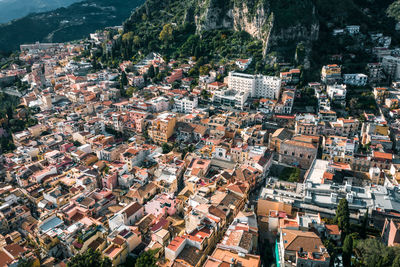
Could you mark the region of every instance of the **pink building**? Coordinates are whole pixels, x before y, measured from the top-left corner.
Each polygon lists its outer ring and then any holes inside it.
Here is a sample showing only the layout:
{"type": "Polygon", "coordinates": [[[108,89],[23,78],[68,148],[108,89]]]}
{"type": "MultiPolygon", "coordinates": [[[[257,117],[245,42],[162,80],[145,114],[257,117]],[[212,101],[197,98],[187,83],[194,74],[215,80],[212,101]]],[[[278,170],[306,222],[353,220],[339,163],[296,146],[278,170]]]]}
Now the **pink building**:
{"type": "Polygon", "coordinates": [[[69,222],[74,222],[78,220],[76,219],[82,218],[87,215],[90,215],[90,212],[86,209],[82,207],[78,206],[74,203],[73,203],[62,209],[63,219],[69,222]]]}
{"type": "Polygon", "coordinates": [[[117,187],[118,183],[118,174],[116,170],[115,172],[107,174],[106,173],[102,179],[103,188],[104,187],[112,190],[113,189],[117,187]]]}
{"type": "Polygon", "coordinates": [[[177,209],[177,203],[176,199],[171,196],[167,194],[159,194],[145,205],[145,212],[148,214],[152,214],[156,217],[161,216],[159,215],[163,216],[167,214],[171,216],[172,215],[176,213],[177,209]]]}
{"type": "Polygon", "coordinates": [[[178,80],[181,80],[183,75],[183,70],[181,69],[175,69],[171,74],[170,76],[166,77],[166,78],[167,83],[171,83],[170,84],[178,80]]]}
{"type": "Polygon", "coordinates": [[[400,221],[398,221],[391,219],[390,220],[386,219],[385,218],[385,222],[381,236],[382,237],[382,241],[388,246],[396,246],[400,245],[400,221]]]}

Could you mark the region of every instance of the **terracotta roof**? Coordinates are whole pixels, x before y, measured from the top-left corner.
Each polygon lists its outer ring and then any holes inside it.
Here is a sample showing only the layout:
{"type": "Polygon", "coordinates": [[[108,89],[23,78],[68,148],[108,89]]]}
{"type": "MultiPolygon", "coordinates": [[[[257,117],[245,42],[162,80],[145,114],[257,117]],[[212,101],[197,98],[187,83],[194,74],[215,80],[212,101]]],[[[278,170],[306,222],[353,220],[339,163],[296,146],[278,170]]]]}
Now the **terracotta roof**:
{"type": "Polygon", "coordinates": [[[135,202],[131,204],[124,209],[124,211],[126,214],[126,215],[128,218],[134,214],[143,207],[139,204],[140,203],[135,202]]]}
{"type": "Polygon", "coordinates": [[[185,240],[187,238],[185,238],[178,236],[174,238],[167,247],[167,248],[173,250],[171,251],[176,251],[181,245],[185,240]]]}
{"type": "Polygon", "coordinates": [[[26,251],[26,249],[17,244],[11,244],[4,247],[4,249],[8,252],[15,258],[17,258],[26,251]]]}
{"type": "Polygon", "coordinates": [[[334,174],[329,172],[325,171],[323,175],[324,180],[325,179],[332,180],[334,176],[334,174]]]}
{"type": "Polygon", "coordinates": [[[320,252],[320,247],[323,247],[322,241],[314,232],[310,232],[297,230],[286,229],[282,229],[282,234],[285,250],[292,251],[299,251],[301,249],[306,252],[320,252]]]}
{"type": "Polygon", "coordinates": [[[125,243],[124,239],[121,238],[117,236],[117,237],[114,238],[113,243],[117,244],[117,245],[121,246],[125,243]]]}
{"type": "Polygon", "coordinates": [[[338,225],[332,225],[326,224],[325,226],[328,234],[333,235],[340,235],[340,231],[338,225]]]}
{"type": "Polygon", "coordinates": [[[376,151],[373,152],[374,156],[374,157],[379,158],[385,159],[388,160],[392,160],[393,156],[391,153],[387,153],[376,151]]]}
{"type": "Polygon", "coordinates": [[[179,255],[176,260],[178,261],[182,261],[188,264],[190,265],[188,266],[198,266],[198,265],[200,261],[203,256],[203,252],[198,249],[197,248],[192,246],[186,245],[179,255]]]}
{"type": "Polygon", "coordinates": [[[0,251],[0,266],[6,266],[12,262],[13,260],[10,256],[3,251],[0,251]]]}
{"type": "Polygon", "coordinates": [[[293,140],[288,140],[284,142],[285,144],[299,147],[303,147],[313,149],[317,149],[316,145],[311,143],[302,142],[293,140]]]}

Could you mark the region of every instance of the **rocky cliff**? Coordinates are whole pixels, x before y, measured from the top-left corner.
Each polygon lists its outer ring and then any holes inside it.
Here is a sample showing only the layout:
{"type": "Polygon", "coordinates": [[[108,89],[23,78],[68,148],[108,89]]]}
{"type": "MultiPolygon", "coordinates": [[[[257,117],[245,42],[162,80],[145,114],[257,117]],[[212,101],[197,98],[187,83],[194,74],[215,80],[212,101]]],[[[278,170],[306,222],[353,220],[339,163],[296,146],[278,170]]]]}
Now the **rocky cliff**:
{"type": "Polygon", "coordinates": [[[307,43],[317,40],[319,32],[319,24],[315,10],[315,8],[310,0],[296,0],[294,1],[276,0],[198,0],[194,18],[196,25],[196,29],[199,34],[204,31],[223,28],[232,28],[236,30],[244,30],[254,37],[263,41],[264,45],[264,54],[273,47],[302,42],[307,43]]]}

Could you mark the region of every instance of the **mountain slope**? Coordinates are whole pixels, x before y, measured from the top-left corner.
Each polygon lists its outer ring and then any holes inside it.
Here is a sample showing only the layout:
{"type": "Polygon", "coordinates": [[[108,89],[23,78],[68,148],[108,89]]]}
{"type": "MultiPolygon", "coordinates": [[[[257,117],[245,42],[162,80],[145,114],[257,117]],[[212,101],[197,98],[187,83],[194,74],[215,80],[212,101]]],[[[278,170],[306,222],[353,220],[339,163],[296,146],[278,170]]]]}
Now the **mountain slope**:
{"type": "Polygon", "coordinates": [[[43,12],[56,9],[56,8],[65,7],[82,0],[0,0],[0,23],[4,23],[14,19],[22,18],[30,13],[43,12]]]}
{"type": "Polygon", "coordinates": [[[183,0],[168,0],[164,1],[156,0],[147,0],[144,5],[135,12],[125,24],[125,32],[133,31],[149,41],[158,41],[153,38],[157,31],[161,31],[164,24],[169,23],[175,23],[176,25],[189,24],[195,24],[196,33],[201,35],[201,32],[219,29],[228,29],[236,31],[244,31],[248,33],[253,37],[263,42],[265,52],[272,47],[280,45],[283,42],[288,42],[297,43],[302,41],[309,42],[317,39],[319,26],[315,11],[314,6],[311,0],[183,0]],[[151,25],[150,29],[146,29],[144,35],[136,30],[143,27],[146,23],[151,25]],[[146,16],[147,21],[143,21],[143,16],[146,16]],[[146,34],[150,31],[154,32],[151,34],[146,34]]]}
{"type": "Polygon", "coordinates": [[[38,41],[45,42],[62,42],[80,39],[97,30],[109,26],[121,25],[123,21],[127,19],[135,8],[142,4],[144,0],[88,0],[79,3],[75,3],[66,8],[60,8],[53,11],[35,14],[31,14],[25,17],[0,26],[0,51],[9,51],[17,49],[20,44],[38,41]]]}
{"type": "Polygon", "coordinates": [[[360,25],[362,32],[375,31],[390,35],[396,44],[399,39],[398,34],[394,30],[395,21],[387,16],[386,11],[393,0],[339,0],[335,1],[317,0],[147,0],[144,5],[137,9],[124,24],[125,38],[116,48],[114,52],[127,59],[133,56],[146,54],[151,51],[157,51],[174,58],[191,55],[198,50],[203,50],[202,56],[218,57],[217,51],[226,50],[225,55],[231,54],[235,57],[252,56],[255,50],[254,45],[250,52],[248,47],[250,40],[240,40],[239,36],[246,37],[242,33],[227,42],[218,37],[219,33],[230,37],[237,33],[244,32],[251,36],[254,41],[262,42],[262,54],[268,65],[272,65],[276,62],[289,62],[303,66],[307,68],[318,58],[324,57],[330,54],[338,41],[331,34],[334,28],[343,28],[348,25],[360,25]],[[169,31],[173,34],[166,39],[161,40],[161,34],[169,31]],[[317,44],[318,55],[311,53],[317,44]],[[223,46],[229,46],[225,50],[223,46]],[[163,29],[167,26],[167,31],[163,29]],[[235,55],[234,51],[239,52],[235,55]]]}

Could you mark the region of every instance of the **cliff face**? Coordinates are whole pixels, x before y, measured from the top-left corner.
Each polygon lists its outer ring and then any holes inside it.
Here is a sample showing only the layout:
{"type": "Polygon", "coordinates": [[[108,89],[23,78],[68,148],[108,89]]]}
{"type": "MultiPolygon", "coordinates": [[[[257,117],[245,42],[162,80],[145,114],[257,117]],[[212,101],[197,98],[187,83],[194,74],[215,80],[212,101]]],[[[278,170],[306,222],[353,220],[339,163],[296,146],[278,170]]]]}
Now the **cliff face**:
{"type": "Polygon", "coordinates": [[[268,21],[271,14],[270,11],[264,1],[259,2],[252,13],[248,4],[244,2],[238,4],[231,0],[211,0],[201,1],[197,2],[199,7],[196,11],[195,17],[196,29],[198,33],[209,30],[224,28],[231,28],[237,30],[244,30],[254,37],[260,39],[266,39],[266,35],[269,31],[269,27],[272,26],[271,21],[268,21]]]}
{"type": "Polygon", "coordinates": [[[202,31],[224,28],[231,28],[237,30],[244,30],[254,37],[263,41],[264,45],[264,54],[273,47],[287,43],[310,42],[318,39],[319,29],[319,24],[315,12],[315,8],[310,0],[295,0],[291,5],[291,10],[280,6],[279,0],[208,0],[204,1],[198,0],[198,6],[194,16],[197,32],[201,34],[202,31]]]}

